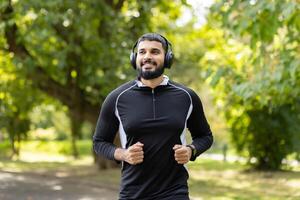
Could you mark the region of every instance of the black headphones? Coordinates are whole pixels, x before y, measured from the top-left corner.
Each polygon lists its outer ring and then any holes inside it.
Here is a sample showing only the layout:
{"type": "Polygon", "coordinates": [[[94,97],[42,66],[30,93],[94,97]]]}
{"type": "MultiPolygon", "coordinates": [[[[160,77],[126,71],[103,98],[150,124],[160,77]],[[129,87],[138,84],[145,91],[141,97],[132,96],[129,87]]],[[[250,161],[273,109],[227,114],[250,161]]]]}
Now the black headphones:
{"type": "MultiPolygon", "coordinates": [[[[171,64],[172,66],[174,56],[172,50],[172,46],[170,42],[163,36],[159,34],[155,33],[154,34],[162,38],[166,43],[167,47],[167,51],[165,55],[164,62],[164,67],[167,68],[171,68],[171,64]]],[[[138,39],[134,45],[131,51],[130,57],[130,61],[133,68],[136,69],[136,64],[137,52],[136,54],[135,49],[140,41],[140,39],[138,39]]]]}

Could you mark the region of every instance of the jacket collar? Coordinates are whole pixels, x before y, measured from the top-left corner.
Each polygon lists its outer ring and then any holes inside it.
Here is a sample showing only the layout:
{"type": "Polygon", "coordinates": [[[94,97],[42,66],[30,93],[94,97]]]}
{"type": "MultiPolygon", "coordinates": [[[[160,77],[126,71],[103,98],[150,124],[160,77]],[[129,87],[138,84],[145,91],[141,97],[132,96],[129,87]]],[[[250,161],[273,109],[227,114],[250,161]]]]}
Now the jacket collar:
{"type": "MultiPolygon", "coordinates": [[[[167,85],[169,81],[169,77],[165,75],[163,75],[163,81],[159,84],[162,85],[167,85]]],[[[136,82],[138,87],[149,87],[145,85],[141,82],[141,81],[137,79],[136,82]]]]}

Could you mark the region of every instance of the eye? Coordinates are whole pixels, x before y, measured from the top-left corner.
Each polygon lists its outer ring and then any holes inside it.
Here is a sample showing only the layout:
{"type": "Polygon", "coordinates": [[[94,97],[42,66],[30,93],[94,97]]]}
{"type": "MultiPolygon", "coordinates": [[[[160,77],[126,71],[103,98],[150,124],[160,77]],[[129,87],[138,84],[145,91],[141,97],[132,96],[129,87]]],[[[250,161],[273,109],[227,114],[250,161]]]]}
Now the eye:
{"type": "Polygon", "coordinates": [[[138,51],[138,54],[145,54],[145,50],[142,49],[138,51]]]}
{"type": "Polygon", "coordinates": [[[161,53],[162,52],[158,49],[153,49],[152,52],[153,54],[157,55],[161,53]]]}

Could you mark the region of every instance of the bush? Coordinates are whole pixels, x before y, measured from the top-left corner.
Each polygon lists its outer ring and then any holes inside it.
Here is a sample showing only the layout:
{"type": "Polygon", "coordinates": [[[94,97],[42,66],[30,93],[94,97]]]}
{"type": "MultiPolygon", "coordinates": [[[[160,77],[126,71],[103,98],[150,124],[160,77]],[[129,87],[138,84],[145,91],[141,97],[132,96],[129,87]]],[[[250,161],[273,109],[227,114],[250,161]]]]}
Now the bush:
{"type": "Polygon", "coordinates": [[[282,164],[282,160],[292,153],[296,151],[296,147],[298,146],[294,140],[295,136],[299,135],[299,125],[294,121],[298,117],[297,113],[293,107],[289,105],[284,105],[271,110],[266,107],[259,109],[254,109],[246,111],[244,114],[248,116],[249,123],[245,124],[240,118],[236,118],[236,123],[233,124],[233,135],[234,139],[233,141],[239,151],[246,150],[249,152],[249,158],[255,157],[258,161],[254,164],[256,168],[270,170],[280,169],[282,164]]]}

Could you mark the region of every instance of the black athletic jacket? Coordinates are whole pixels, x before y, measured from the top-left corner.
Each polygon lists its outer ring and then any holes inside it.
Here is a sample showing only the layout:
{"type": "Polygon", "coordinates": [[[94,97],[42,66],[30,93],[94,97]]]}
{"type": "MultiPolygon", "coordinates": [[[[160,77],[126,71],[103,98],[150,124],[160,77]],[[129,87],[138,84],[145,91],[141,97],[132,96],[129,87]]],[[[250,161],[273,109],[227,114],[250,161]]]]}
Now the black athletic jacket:
{"type": "Polygon", "coordinates": [[[113,160],[116,147],[113,143],[116,133],[119,131],[122,147],[127,148],[136,142],[140,142],[144,144],[144,160],[141,164],[133,165],[123,162],[120,194],[119,198],[122,200],[137,199],[142,200],[152,200],[157,199],[161,200],[174,199],[188,199],[188,187],[187,185],[188,173],[184,165],[177,164],[174,157],[174,150],[172,149],[175,144],[185,144],[185,137],[186,127],[190,131],[193,140],[192,144],[197,148],[197,155],[190,159],[195,161],[195,158],[210,147],[213,141],[212,133],[205,117],[200,99],[192,90],[173,82],[169,81],[168,77],[164,77],[164,81],[154,89],[145,86],[138,80],[132,81],[122,85],[110,93],[107,97],[102,106],[100,114],[93,139],[94,149],[96,153],[105,157],[113,160]]]}

